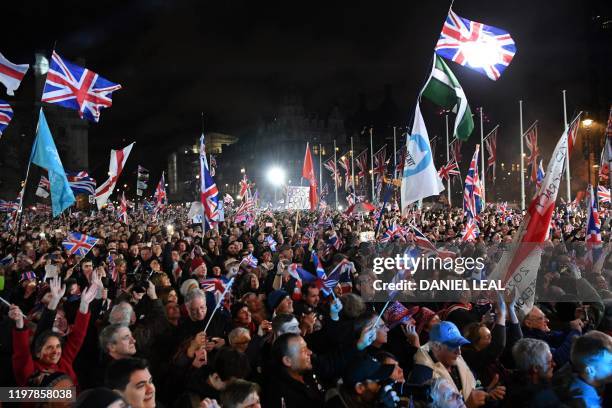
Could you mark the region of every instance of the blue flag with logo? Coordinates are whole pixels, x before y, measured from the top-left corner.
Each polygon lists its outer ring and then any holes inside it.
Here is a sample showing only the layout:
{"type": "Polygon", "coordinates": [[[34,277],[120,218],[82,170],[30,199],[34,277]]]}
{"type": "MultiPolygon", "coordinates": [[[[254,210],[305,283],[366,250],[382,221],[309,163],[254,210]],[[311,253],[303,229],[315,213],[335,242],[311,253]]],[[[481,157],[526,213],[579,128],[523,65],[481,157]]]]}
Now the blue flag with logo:
{"type": "Polygon", "coordinates": [[[417,103],[412,131],[412,134],[407,135],[406,146],[406,155],[401,186],[401,209],[403,214],[407,209],[408,205],[424,198],[431,196],[437,195],[445,189],[435,167],[429,139],[425,125],[418,102],[417,103]]]}
{"type": "Polygon", "coordinates": [[[62,164],[55,144],[42,109],[40,109],[39,120],[37,132],[30,159],[30,162],[35,164],[47,170],[50,184],[53,217],[57,216],[76,201],[69,183],[62,164]]]}

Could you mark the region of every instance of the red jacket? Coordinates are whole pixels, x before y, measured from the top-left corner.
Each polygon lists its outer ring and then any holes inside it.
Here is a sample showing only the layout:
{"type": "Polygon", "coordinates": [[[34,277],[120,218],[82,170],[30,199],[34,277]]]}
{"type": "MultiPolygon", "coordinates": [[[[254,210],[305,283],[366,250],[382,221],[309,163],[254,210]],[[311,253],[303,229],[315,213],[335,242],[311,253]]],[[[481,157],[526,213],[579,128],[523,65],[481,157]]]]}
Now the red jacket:
{"type": "Polygon", "coordinates": [[[26,386],[28,380],[35,372],[39,371],[62,372],[67,374],[72,380],[77,388],[78,386],[77,377],[73,369],[72,364],[80,349],[85,338],[90,317],[90,313],[83,314],[79,311],[76,316],[75,323],[65,343],[63,344],[61,357],[58,363],[53,365],[44,364],[37,360],[33,360],[29,345],[29,340],[32,332],[28,329],[24,330],[13,329],[13,370],[18,386],[26,386]]]}

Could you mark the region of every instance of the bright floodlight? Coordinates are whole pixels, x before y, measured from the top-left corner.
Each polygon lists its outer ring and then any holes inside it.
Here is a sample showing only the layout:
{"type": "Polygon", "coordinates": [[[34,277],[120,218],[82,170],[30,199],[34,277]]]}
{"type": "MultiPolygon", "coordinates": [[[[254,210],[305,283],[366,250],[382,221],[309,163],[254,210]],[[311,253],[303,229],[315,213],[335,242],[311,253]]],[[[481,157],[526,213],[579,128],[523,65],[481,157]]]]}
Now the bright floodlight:
{"type": "Polygon", "coordinates": [[[272,185],[279,186],[283,184],[284,184],[286,175],[284,169],[277,167],[273,167],[268,170],[267,175],[268,180],[272,185]]]}
{"type": "Polygon", "coordinates": [[[482,68],[493,65],[501,61],[500,48],[494,41],[482,40],[484,41],[469,41],[461,44],[460,49],[464,55],[468,65],[475,67],[482,68]]]}

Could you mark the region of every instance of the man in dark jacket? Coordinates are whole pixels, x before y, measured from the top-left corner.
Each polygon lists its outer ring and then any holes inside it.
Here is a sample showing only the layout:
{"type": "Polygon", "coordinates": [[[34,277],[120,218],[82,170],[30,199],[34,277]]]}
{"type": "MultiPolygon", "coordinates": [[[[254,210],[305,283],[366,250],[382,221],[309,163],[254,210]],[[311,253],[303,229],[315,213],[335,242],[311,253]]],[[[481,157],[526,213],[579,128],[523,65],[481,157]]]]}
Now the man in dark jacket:
{"type": "Polygon", "coordinates": [[[338,378],[345,372],[349,363],[357,358],[364,357],[359,354],[372,343],[376,337],[375,327],[369,326],[363,329],[356,346],[350,348],[320,356],[314,355],[301,335],[292,333],[283,334],[275,341],[272,351],[272,364],[269,368],[267,390],[265,398],[265,407],[305,407],[322,406],[324,402],[324,390],[318,379],[325,381],[338,378]]]}

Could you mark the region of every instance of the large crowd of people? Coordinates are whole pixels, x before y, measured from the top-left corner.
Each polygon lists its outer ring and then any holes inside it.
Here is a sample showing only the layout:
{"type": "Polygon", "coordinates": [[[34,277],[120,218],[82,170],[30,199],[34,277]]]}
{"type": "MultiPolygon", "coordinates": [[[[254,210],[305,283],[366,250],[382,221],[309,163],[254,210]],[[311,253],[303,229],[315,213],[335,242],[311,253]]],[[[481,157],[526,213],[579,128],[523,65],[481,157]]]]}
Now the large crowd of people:
{"type": "MultiPolygon", "coordinates": [[[[202,231],[202,226],[187,219],[187,207],[172,205],[156,216],[134,209],[126,225],[110,211],[74,212],[52,220],[49,214],[26,210],[20,231],[5,228],[0,235],[0,294],[11,306],[1,304],[0,339],[0,385],[7,387],[73,387],[79,396],[70,404],[81,407],[284,407],[612,407],[612,257],[608,209],[600,212],[603,245],[596,261],[585,243],[585,209],[558,208],[541,259],[534,307],[521,314],[515,292],[483,297],[463,290],[450,302],[432,292],[430,298],[372,301],[373,259],[415,247],[411,234],[396,234],[381,242],[382,232],[395,225],[416,225],[430,241],[460,255],[483,257],[485,265],[465,272],[463,279],[481,279],[493,270],[504,245],[510,244],[522,220],[522,212],[503,206],[489,205],[480,216],[480,234],[474,242],[462,242],[464,223],[461,209],[423,208],[402,216],[390,207],[385,213],[348,214],[335,211],[259,211],[250,222],[233,222],[229,208],[226,221],[202,231]],[[61,245],[69,232],[83,233],[99,239],[84,258],[69,252],[61,245]],[[341,264],[343,273],[335,285],[321,284],[321,271],[330,276],[341,264]],[[377,237],[371,239],[381,217],[377,237]]],[[[454,271],[427,271],[440,279],[454,271]]]]}

